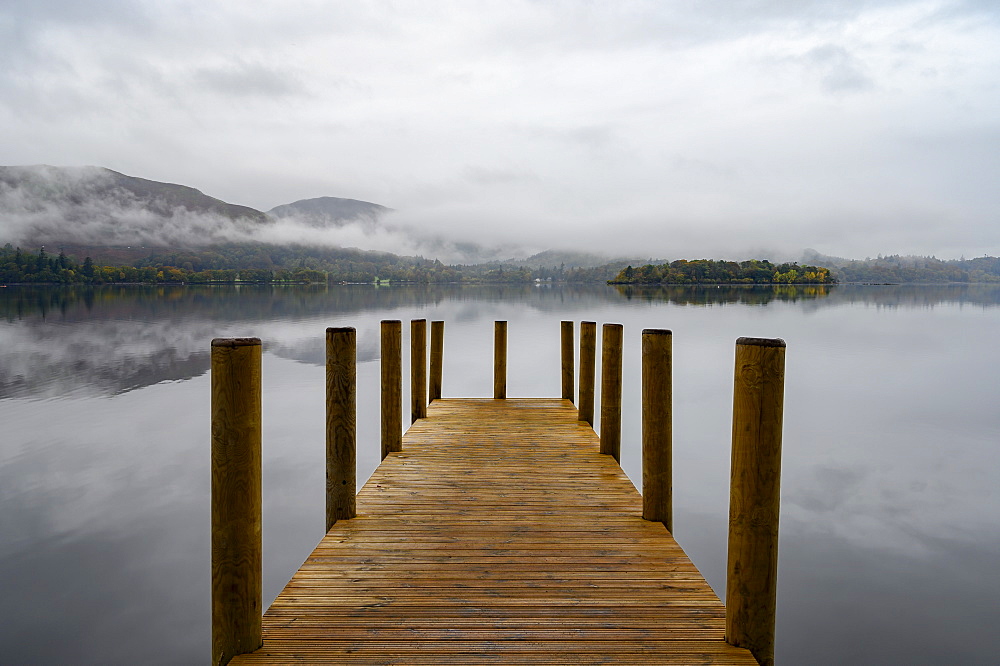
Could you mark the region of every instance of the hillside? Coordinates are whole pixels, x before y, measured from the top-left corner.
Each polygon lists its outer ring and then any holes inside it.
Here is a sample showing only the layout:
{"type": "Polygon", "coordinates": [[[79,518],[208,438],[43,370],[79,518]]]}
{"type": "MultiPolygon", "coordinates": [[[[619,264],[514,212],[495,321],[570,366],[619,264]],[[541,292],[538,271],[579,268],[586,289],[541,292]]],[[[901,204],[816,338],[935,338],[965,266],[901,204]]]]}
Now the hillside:
{"type": "Polygon", "coordinates": [[[139,178],[100,167],[61,167],[40,165],[0,167],[0,242],[35,249],[44,245],[80,257],[87,256],[114,264],[131,263],[155,253],[237,245],[313,248],[319,250],[353,249],[433,258],[456,263],[477,263],[512,255],[511,248],[485,248],[475,243],[443,236],[414,225],[386,224],[383,220],[393,209],[372,202],[326,196],[275,206],[269,213],[219,200],[191,187],[139,178]]]}
{"type": "Polygon", "coordinates": [[[321,228],[333,226],[338,227],[351,222],[360,221],[373,225],[385,214],[391,212],[390,208],[374,203],[352,199],[327,196],[296,201],[292,203],[276,206],[266,213],[277,219],[296,219],[321,228]]]}
{"type": "Polygon", "coordinates": [[[804,256],[809,261],[830,267],[835,277],[842,282],[869,283],[954,283],[977,282],[1000,282],[1000,258],[991,256],[945,260],[930,256],[879,255],[875,258],[868,257],[862,260],[823,255],[811,249],[805,251],[804,256]]]}
{"type": "Polygon", "coordinates": [[[82,246],[121,246],[138,245],[167,246],[203,244],[229,238],[235,233],[250,231],[272,221],[264,213],[249,207],[231,204],[207,195],[192,187],[137,178],[101,167],[60,167],[37,165],[33,166],[0,166],[0,240],[28,245],[67,244],[82,246]]]}

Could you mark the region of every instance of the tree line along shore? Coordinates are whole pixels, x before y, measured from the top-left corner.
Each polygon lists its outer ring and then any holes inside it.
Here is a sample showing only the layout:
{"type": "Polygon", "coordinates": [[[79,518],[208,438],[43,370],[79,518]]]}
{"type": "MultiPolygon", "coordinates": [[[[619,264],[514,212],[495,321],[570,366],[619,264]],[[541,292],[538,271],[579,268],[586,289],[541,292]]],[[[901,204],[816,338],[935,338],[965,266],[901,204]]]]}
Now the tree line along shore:
{"type": "Polygon", "coordinates": [[[203,250],[153,252],[129,262],[95,261],[88,255],[81,261],[67,252],[27,251],[9,244],[0,248],[0,284],[171,284],[410,283],[606,283],[622,285],[767,284],[904,283],[941,283],[1000,282],[1000,258],[986,256],[973,259],[939,260],[932,257],[901,257],[897,255],[863,260],[840,260],[838,265],[825,266],[792,262],[776,263],[763,259],[736,261],[700,259],[633,265],[620,261],[590,267],[532,266],[495,262],[470,265],[447,265],[438,260],[351,249],[247,246],[222,246],[203,250]]]}

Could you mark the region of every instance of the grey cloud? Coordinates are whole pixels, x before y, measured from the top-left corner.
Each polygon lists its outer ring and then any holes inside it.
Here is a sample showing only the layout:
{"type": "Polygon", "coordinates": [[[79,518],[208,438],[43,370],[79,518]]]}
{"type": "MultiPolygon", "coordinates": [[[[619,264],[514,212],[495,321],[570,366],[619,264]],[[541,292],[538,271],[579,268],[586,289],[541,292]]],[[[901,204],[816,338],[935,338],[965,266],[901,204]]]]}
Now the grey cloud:
{"type": "Polygon", "coordinates": [[[938,21],[952,21],[959,18],[968,18],[987,21],[993,23],[1000,23],[1000,4],[992,0],[953,0],[942,3],[932,17],[928,18],[924,23],[930,23],[938,21]]]}
{"type": "Polygon", "coordinates": [[[145,10],[144,3],[125,0],[32,0],[28,2],[21,0],[1,0],[0,5],[0,14],[5,15],[10,23],[22,25],[69,24],[100,24],[104,23],[123,24],[148,24],[150,17],[145,10]]]}
{"type": "Polygon", "coordinates": [[[463,177],[468,181],[478,185],[489,186],[504,185],[528,181],[538,181],[537,175],[528,170],[521,169],[474,166],[469,165],[463,171],[463,177]]]}
{"type": "MultiPolygon", "coordinates": [[[[102,14],[90,24],[42,20],[63,5],[51,1],[0,24],[12,40],[0,40],[0,114],[8,163],[97,163],[158,179],[189,183],[258,209],[309,196],[338,196],[390,203],[400,211],[396,223],[450,240],[517,241],[543,249],[572,236],[583,248],[608,245],[621,254],[662,241],[656,252],[710,254],[744,249],[766,227],[791,252],[811,245],[833,255],[909,249],[942,255],[939,237],[913,219],[935,220],[970,254],[996,250],[986,244],[996,160],[976,158],[973,174],[968,167],[971,145],[984,144],[994,130],[998,64],[995,13],[984,3],[738,1],[685,4],[645,1],[623,4],[486,0],[471,7],[450,4],[250,5],[211,0],[200,5],[138,5],[138,20],[102,14]],[[969,141],[946,137],[929,148],[901,149],[934,135],[943,126],[970,136],[969,141]],[[155,17],[137,29],[125,23],[155,17]]],[[[372,239],[356,233],[361,247],[372,239]]]]}
{"type": "Polygon", "coordinates": [[[195,70],[193,76],[197,82],[213,92],[225,96],[243,96],[279,97],[306,95],[306,88],[295,74],[258,63],[251,63],[238,60],[225,66],[205,67],[195,70]]]}
{"type": "Polygon", "coordinates": [[[611,149],[623,147],[623,143],[618,134],[614,125],[610,124],[579,124],[573,125],[567,124],[566,126],[548,125],[527,125],[514,128],[514,132],[531,139],[539,139],[569,147],[591,151],[605,151],[611,149]]]}
{"type": "Polygon", "coordinates": [[[866,90],[874,87],[873,81],[863,73],[863,66],[859,59],[854,56],[843,47],[832,44],[825,44],[810,50],[805,55],[803,59],[821,73],[821,80],[823,88],[829,92],[835,93],[866,90]]]}

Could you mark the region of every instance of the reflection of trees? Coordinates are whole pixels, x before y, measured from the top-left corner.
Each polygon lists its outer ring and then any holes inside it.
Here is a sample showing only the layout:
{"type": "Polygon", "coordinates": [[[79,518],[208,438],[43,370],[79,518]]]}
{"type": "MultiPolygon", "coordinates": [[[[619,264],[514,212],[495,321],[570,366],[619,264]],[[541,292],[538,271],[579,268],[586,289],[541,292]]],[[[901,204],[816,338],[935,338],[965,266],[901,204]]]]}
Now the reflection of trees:
{"type": "Polygon", "coordinates": [[[617,285],[613,288],[626,299],[668,303],[681,306],[723,304],[765,305],[773,301],[807,301],[810,308],[840,305],[848,302],[885,307],[927,307],[952,303],[972,304],[987,307],[1000,305],[1000,285],[976,284],[955,285],[719,285],[689,286],[678,285],[648,286],[617,285]]]}
{"type": "MultiPolygon", "coordinates": [[[[203,375],[209,368],[208,340],[234,330],[262,333],[268,354],[315,365],[325,364],[324,326],[358,318],[361,313],[392,317],[443,303],[458,304],[465,313],[476,311],[476,317],[489,317],[494,305],[505,303],[545,310],[590,309],[596,300],[618,301],[617,293],[603,285],[554,289],[524,285],[440,285],[378,287],[372,286],[224,286],[140,286],[64,287],[28,286],[0,288],[0,398],[58,396],[81,391],[109,395],[164,382],[203,375]],[[290,322],[315,328],[315,335],[300,336],[290,322]]],[[[359,344],[359,363],[378,358],[377,336],[359,344]]]]}
{"type": "MultiPolygon", "coordinates": [[[[375,327],[380,317],[407,317],[407,312],[433,307],[456,318],[489,319],[500,305],[589,319],[595,307],[637,300],[685,307],[724,304],[763,306],[775,301],[799,303],[798,307],[812,310],[834,305],[858,304],[890,308],[924,308],[955,303],[992,307],[1000,303],[1000,285],[899,285],[877,286],[835,285],[606,286],[602,285],[533,286],[512,284],[467,286],[440,285],[376,287],[371,285],[334,286],[102,287],[9,287],[0,291],[0,397],[54,396],[82,390],[109,395],[165,381],[189,378],[209,371],[208,340],[235,330],[265,337],[265,349],[276,356],[315,365],[324,364],[323,326],[359,320],[375,327]]],[[[358,349],[359,362],[377,359],[377,333],[358,349]]]]}
{"type": "Polygon", "coordinates": [[[311,316],[431,306],[447,301],[471,301],[487,303],[517,303],[540,309],[588,308],[595,300],[618,301],[617,293],[605,285],[570,285],[557,287],[511,284],[491,285],[424,285],[377,287],[373,285],[223,286],[141,286],[65,287],[23,286],[0,289],[0,318],[10,321],[38,315],[47,320],[52,316],[67,322],[98,318],[145,318],[167,321],[182,319],[237,321],[259,321],[285,317],[311,316]]]}
{"type": "Polygon", "coordinates": [[[860,303],[889,307],[925,307],[937,304],[960,303],[993,306],[1000,304],[1000,284],[907,285],[705,285],[701,286],[581,285],[542,286],[510,284],[506,285],[425,285],[376,287],[372,285],[314,286],[149,286],[59,287],[29,286],[0,288],[0,318],[9,322],[33,317],[70,323],[94,319],[147,319],[166,323],[189,319],[216,321],[265,321],[290,317],[340,315],[366,311],[418,308],[450,302],[513,303],[540,310],[587,310],[596,302],[617,303],[621,298],[684,305],[733,304],[764,305],[773,301],[812,301],[814,306],[860,303]]]}
{"type": "Polygon", "coordinates": [[[628,300],[642,300],[650,302],[665,302],[676,305],[702,305],[725,304],[765,305],[773,300],[790,301],[825,298],[829,295],[831,287],[827,285],[722,285],[688,286],[679,285],[645,286],[617,285],[615,289],[628,300]]]}

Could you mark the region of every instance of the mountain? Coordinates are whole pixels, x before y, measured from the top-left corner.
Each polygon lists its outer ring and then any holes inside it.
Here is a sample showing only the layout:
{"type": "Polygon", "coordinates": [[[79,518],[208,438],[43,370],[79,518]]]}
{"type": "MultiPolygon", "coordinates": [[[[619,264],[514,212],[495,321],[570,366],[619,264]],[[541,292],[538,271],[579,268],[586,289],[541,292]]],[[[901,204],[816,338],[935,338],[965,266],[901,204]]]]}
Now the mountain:
{"type": "Polygon", "coordinates": [[[512,261],[513,265],[532,267],[542,266],[549,267],[562,266],[566,269],[575,268],[591,268],[613,264],[627,264],[640,265],[648,263],[655,263],[653,259],[639,259],[632,257],[614,257],[607,255],[583,252],[547,250],[522,259],[512,261]]]}
{"type": "Polygon", "coordinates": [[[32,245],[57,243],[102,246],[190,246],[230,240],[235,236],[272,223],[265,213],[249,207],[231,204],[207,195],[192,187],[143,179],[95,166],[69,167],[35,166],[0,166],[0,241],[32,245]]]}
{"type": "Polygon", "coordinates": [[[290,230],[298,231],[301,238],[318,238],[313,230],[325,230],[323,237],[327,246],[331,243],[344,247],[357,247],[368,250],[389,251],[397,254],[436,258],[448,263],[470,264],[500,260],[511,255],[518,248],[502,247],[485,247],[469,240],[456,240],[414,225],[409,225],[389,216],[393,209],[374,203],[352,199],[332,197],[318,197],[277,206],[267,213],[279,223],[287,223],[290,230]]]}
{"type": "Polygon", "coordinates": [[[381,217],[393,210],[378,204],[352,199],[326,196],[296,201],[292,203],[276,206],[266,213],[275,219],[296,219],[318,228],[339,227],[352,222],[360,221],[373,228],[381,217]]]}

